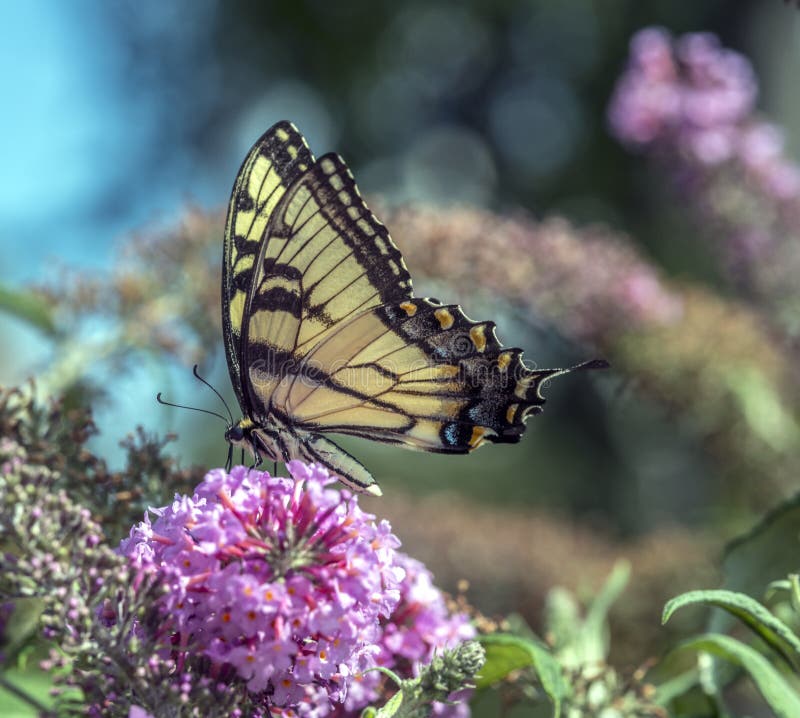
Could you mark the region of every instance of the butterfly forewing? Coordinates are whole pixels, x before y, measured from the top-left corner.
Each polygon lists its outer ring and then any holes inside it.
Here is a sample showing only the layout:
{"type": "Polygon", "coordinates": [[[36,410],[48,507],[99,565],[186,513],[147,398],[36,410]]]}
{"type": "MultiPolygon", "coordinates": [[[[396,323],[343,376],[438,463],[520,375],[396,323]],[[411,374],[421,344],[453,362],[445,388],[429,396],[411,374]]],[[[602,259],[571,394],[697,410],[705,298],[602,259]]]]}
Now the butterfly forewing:
{"type": "Polygon", "coordinates": [[[242,327],[246,320],[246,312],[256,260],[268,238],[267,230],[278,204],[286,192],[314,163],[314,159],[303,137],[290,122],[280,122],[272,127],[258,140],[245,159],[235,181],[227,218],[224,247],[222,285],[222,319],[227,361],[233,385],[240,404],[248,415],[248,377],[243,375],[242,327]]]}
{"type": "Polygon", "coordinates": [[[271,397],[284,378],[293,376],[311,350],[346,321],[374,307],[411,296],[411,280],[401,256],[385,228],[369,211],[343,161],[337,155],[326,155],[299,177],[275,207],[253,269],[242,341],[244,362],[249,369],[249,400],[256,415],[265,415],[271,397]]]}

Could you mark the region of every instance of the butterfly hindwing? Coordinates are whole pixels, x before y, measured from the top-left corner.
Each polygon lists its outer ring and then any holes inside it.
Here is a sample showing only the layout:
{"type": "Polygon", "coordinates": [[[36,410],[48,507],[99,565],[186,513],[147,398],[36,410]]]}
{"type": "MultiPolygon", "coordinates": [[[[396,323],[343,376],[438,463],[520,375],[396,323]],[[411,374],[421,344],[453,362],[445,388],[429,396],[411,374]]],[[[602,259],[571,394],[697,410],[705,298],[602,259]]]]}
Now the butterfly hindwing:
{"type": "Polygon", "coordinates": [[[434,300],[416,299],[380,306],[341,324],[311,351],[295,379],[277,389],[274,400],[292,420],[312,430],[349,434],[434,452],[466,454],[486,442],[517,442],[524,430],[524,420],[544,403],[540,390],[543,382],[561,370],[531,370],[523,364],[520,349],[504,349],[494,334],[493,322],[471,322],[456,305],[443,306],[434,300]]]}

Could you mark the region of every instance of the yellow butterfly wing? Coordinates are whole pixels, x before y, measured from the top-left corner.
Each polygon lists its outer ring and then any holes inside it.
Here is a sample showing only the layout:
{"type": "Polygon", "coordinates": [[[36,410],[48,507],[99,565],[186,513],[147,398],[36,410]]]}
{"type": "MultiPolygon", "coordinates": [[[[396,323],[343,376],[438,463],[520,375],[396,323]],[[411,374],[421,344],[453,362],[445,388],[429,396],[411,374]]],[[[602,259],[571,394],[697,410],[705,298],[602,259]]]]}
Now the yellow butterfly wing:
{"type": "MultiPolygon", "coordinates": [[[[546,379],[569,370],[532,370],[522,362],[520,349],[504,349],[494,335],[494,323],[470,321],[457,306],[443,306],[435,300],[415,298],[402,256],[383,225],[367,208],[344,161],[333,153],[315,160],[302,136],[291,123],[281,122],[267,131],[248,154],[237,177],[229,209],[224,250],[222,300],[226,353],[232,381],[245,416],[229,439],[277,459],[299,458],[322,462],[354,489],[378,491],[368,471],[323,434],[343,433],[434,452],[466,453],[486,442],[516,442],[524,431],[526,418],[542,408],[541,386],[546,379]]],[[[584,368],[604,366],[605,362],[588,362],[584,368]]]]}
{"type": "Polygon", "coordinates": [[[248,378],[242,370],[244,359],[242,336],[257,258],[268,236],[268,229],[275,210],[288,189],[296,184],[298,178],[314,164],[314,159],[304,138],[290,122],[280,122],[268,130],[255,144],[246,157],[239,171],[233,189],[227,217],[223,255],[222,290],[222,320],[226,355],[233,386],[241,407],[249,416],[249,392],[247,388],[248,378]]]}
{"type": "Polygon", "coordinates": [[[373,306],[411,296],[411,279],[400,254],[383,225],[370,212],[359,193],[349,170],[338,155],[327,155],[315,161],[302,135],[288,122],[273,126],[250,151],[238,176],[229,210],[223,266],[223,314],[229,367],[243,409],[254,416],[264,414],[272,389],[334,325],[373,306]]]}
{"type": "Polygon", "coordinates": [[[503,347],[495,336],[493,322],[471,322],[457,306],[444,306],[435,300],[413,298],[397,304],[387,304],[361,314],[339,326],[307,355],[306,360],[291,382],[279,387],[272,400],[297,424],[314,431],[348,434],[422,450],[445,453],[467,453],[487,442],[517,442],[524,431],[526,418],[540,410],[544,401],[540,390],[545,380],[569,369],[532,370],[523,364],[521,349],[503,347]]]}

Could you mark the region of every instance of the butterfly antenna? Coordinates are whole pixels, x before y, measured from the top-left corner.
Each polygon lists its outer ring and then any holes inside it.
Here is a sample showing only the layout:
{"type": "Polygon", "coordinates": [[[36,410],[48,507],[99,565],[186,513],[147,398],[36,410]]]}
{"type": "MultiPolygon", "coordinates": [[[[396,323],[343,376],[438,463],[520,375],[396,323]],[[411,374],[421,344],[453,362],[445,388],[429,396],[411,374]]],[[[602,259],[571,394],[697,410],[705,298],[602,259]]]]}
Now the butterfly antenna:
{"type": "Polygon", "coordinates": [[[193,368],[193,373],[196,378],[207,386],[219,397],[226,409],[229,415],[230,419],[230,424],[233,425],[234,423],[234,419],[230,409],[227,403],[218,390],[209,383],[209,382],[199,375],[198,370],[198,366],[196,363],[193,368]]]}
{"type": "Polygon", "coordinates": [[[209,414],[217,417],[227,424],[228,424],[228,420],[222,415],[216,412],[200,408],[177,404],[165,401],[161,396],[161,392],[159,392],[156,397],[158,403],[167,406],[191,410],[209,414]]]}
{"type": "Polygon", "coordinates": [[[572,371],[607,369],[611,367],[610,363],[604,359],[596,359],[587,361],[573,367],[572,371]]]}

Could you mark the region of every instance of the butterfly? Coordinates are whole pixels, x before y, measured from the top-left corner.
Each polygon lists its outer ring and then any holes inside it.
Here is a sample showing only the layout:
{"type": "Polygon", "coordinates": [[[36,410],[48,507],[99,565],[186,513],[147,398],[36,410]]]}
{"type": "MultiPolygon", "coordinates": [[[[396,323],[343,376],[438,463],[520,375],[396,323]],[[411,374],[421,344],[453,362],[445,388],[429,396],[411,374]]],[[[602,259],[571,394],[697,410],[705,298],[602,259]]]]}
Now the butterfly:
{"type": "MultiPolygon", "coordinates": [[[[269,129],[253,146],[236,176],[227,216],[222,274],[222,317],[227,366],[244,417],[226,429],[227,442],[250,450],[256,463],[297,459],[322,464],[353,490],[381,495],[379,486],[364,466],[327,437],[330,433],[351,435],[430,452],[465,454],[488,442],[511,443],[519,441],[528,417],[540,411],[544,400],[540,391],[545,380],[572,369],[531,369],[523,363],[521,349],[503,347],[495,335],[495,323],[471,321],[458,306],[415,296],[407,266],[384,225],[370,212],[341,156],[331,153],[315,159],[296,126],[282,120],[269,129]]],[[[607,363],[597,359],[572,368],[600,368],[607,363]]]]}

